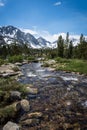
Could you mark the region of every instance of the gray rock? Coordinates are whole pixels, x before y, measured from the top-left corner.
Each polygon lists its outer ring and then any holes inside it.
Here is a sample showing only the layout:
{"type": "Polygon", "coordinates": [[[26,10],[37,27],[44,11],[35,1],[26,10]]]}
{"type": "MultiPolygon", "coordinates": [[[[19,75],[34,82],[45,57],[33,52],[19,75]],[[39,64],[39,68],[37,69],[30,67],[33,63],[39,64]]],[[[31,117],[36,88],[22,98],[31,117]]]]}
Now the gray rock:
{"type": "Polygon", "coordinates": [[[10,99],[13,100],[20,100],[21,98],[21,93],[18,91],[11,91],[10,94],[10,99]]]}
{"type": "Polygon", "coordinates": [[[8,73],[9,72],[1,74],[0,73],[0,77],[6,78],[11,76],[15,76],[18,75],[18,72],[14,72],[8,73]]]}
{"type": "Polygon", "coordinates": [[[28,112],[30,109],[30,105],[28,100],[24,99],[19,102],[20,106],[23,111],[28,112]]]}
{"type": "Polygon", "coordinates": [[[17,124],[10,121],[8,122],[7,123],[3,128],[3,130],[19,130],[20,129],[18,125],[17,124]]]}
{"type": "Polygon", "coordinates": [[[15,65],[18,66],[22,66],[22,63],[18,62],[16,62],[15,65]]]}
{"type": "Polygon", "coordinates": [[[26,86],[27,93],[34,94],[38,94],[38,89],[33,87],[29,87],[31,86],[27,87],[26,86]]]}

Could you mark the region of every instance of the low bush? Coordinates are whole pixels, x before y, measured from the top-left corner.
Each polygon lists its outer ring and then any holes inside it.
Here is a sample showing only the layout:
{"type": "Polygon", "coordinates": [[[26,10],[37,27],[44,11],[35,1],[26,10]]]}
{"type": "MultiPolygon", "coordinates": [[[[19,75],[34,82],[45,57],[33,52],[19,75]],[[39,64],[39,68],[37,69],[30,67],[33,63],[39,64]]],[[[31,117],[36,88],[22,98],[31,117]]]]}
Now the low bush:
{"type": "Polygon", "coordinates": [[[0,59],[0,65],[4,64],[4,60],[2,59],[0,59]]]}
{"type": "Polygon", "coordinates": [[[8,59],[9,62],[14,63],[19,62],[23,62],[23,56],[21,55],[13,55],[15,56],[10,56],[8,59]]]}

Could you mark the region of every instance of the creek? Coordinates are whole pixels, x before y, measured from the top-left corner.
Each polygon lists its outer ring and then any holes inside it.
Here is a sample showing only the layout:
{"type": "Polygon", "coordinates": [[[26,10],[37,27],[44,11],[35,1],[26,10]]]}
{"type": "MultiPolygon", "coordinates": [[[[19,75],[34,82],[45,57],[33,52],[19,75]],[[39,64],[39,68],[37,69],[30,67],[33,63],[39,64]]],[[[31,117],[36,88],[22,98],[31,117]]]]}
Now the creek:
{"type": "Polygon", "coordinates": [[[32,126],[34,130],[41,128],[45,129],[50,130],[50,125],[52,126],[53,130],[63,129],[65,123],[72,124],[72,126],[71,128],[75,128],[73,126],[76,122],[78,124],[78,128],[79,127],[83,130],[83,129],[87,129],[87,78],[86,76],[73,73],[71,73],[60,71],[54,71],[54,70],[50,68],[42,67],[42,63],[38,62],[38,63],[31,62],[33,63],[26,64],[21,67],[21,70],[23,74],[18,80],[22,83],[25,84],[31,84],[36,88],[38,89],[38,94],[36,95],[28,95],[28,98],[30,102],[31,106],[31,111],[29,112],[33,112],[38,111],[43,113],[44,115],[43,119],[41,120],[39,125],[32,126]],[[61,125],[62,123],[62,127],[61,125]]]}

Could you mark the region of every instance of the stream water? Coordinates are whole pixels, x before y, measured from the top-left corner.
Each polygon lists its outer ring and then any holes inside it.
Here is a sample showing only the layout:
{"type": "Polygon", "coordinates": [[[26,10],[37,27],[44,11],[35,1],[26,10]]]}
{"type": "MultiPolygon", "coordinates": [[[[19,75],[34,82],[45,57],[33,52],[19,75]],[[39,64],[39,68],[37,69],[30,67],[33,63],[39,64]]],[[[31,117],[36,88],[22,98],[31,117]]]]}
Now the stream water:
{"type": "Polygon", "coordinates": [[[50,68],[47,68],[41,67],[42,63],[38,62],[40,63],[32,63],[26,64],[21,67],[21,70],[24,75],[19,78],[19,82],[23,83],[24,84],[31,84],[36,88],[38,89],[38,94],[36,95],[28,95],[28,98],[30,102],[31,106],[31,111],[29,112],[34,112],[38,111],[43,113],[44,114],[43,119],[40,119],[40,121],[38,125],[36,124],[32,127],[26,128],[26,130],[64,130],[62,129],[66,130],[65,128],[65,124],[68,124],[67,128],[71,128],[69,129],[72,130],[77,127],[78,129],[76,130],[83,130],[87,130],[87,77],[72,73],[68,73],[61,71],[54,71],[50,68]],[[77,126],[74,125],[77,124],[77,126]]]}

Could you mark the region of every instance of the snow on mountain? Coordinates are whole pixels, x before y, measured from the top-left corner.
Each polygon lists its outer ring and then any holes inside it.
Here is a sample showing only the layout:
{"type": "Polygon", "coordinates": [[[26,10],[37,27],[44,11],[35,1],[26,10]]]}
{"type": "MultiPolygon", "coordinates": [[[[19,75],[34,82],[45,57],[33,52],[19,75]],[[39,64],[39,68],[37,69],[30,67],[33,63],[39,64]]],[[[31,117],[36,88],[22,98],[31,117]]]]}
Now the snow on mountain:
{"type": "Polygon", "coordinates": [[[40,37],[37,39],[40,45],[44,48],[51,47],[51,42],[45,40],[44,38],[40,37]]]}
{"type": "MultiPolygon", "coordinates": [[[[19,29],[13,26],[2,26],[4,27],[0,27],[0,36],[2,36],[5,43],[10,44],[15,42],[21,44],[25,44],[26,43],[29,47],[34,48],[54,48],[55,45],[52,43],[48,41],[41,37],[40,37],[37,39],[31,34],[28,32],[30,30],[24,30],[24,31],[23,33],[23,29],[19,29]]],[[[33,33],[32,31],[31,33],[33,33]]],[[[35,35],[35,32],[34,33],[35,35]]]]}
{"type": "Polygon", "coordinates": [[[0,36],[2,36],[4,40],[7,44],[10,44],[16,42],[22,44],[28,43],[27,44],[30,46],[28,47],[36,48],[40,48],[39,42],[37,40],[34,36],[29,33],[25,33],[23,32],[19,29],[15,27],[11,26],[3,26],[5,27],[0,27],[0,36]]]}

